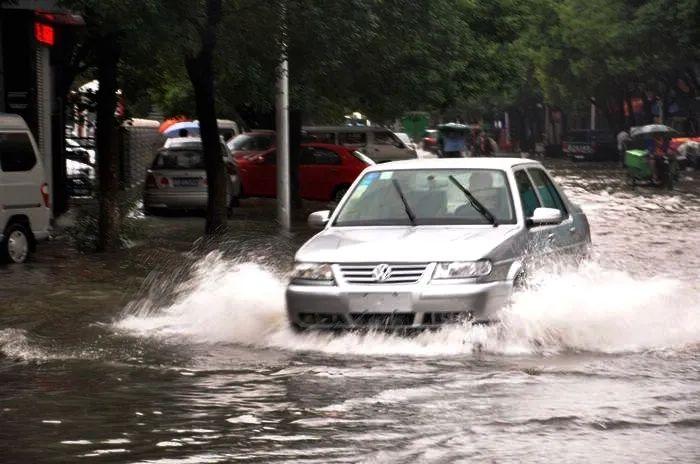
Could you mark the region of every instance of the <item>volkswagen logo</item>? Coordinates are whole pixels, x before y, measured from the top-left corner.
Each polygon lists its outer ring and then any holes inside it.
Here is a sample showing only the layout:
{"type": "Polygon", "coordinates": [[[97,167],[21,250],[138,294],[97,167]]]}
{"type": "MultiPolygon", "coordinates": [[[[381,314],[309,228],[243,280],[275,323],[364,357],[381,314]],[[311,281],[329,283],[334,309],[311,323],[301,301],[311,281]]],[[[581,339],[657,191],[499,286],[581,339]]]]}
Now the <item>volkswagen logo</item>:
{"type": "Polygon", "coordinates": [[[375,281],[379,282],[383,282],[387,280],[391,277],[392,273],[392,269],[389,265],[385,264],[379,264],[373,269],[372,274],[375,281]]]}

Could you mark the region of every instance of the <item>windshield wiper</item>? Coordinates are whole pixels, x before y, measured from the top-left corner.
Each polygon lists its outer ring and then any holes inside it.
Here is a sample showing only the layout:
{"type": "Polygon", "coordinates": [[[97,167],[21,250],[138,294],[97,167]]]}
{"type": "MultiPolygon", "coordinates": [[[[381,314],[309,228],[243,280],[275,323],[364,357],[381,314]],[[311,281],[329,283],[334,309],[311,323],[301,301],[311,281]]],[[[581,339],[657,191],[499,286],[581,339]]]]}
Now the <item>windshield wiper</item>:
{"type": "Polygon", "coordinates": [[[405,212],[409,219],[412,226],[416,225],[415,221],[416,217],[414,213],[408,203],[399,184],[397,179],[393,178],[392,182],[404,206],[405,212]]]}
{"type": "Polygon", "coordinates": [[[449,174],[448,179],[466,196],[470,204],[486,219],[495,227],[499,226],[494,215],[482,204],[453,176],[449,174]]]}

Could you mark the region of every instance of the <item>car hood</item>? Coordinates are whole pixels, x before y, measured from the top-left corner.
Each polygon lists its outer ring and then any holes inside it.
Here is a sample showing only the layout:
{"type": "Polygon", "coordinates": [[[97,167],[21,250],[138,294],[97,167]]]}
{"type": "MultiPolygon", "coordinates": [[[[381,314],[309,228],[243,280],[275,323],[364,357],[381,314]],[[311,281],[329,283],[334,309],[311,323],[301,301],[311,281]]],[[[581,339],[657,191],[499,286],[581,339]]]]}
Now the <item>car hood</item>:
{"type": "Polygon", "coordinates": [[[517,233],[518,227],[514,225],[496,227],[484,226],[456,227],[438,226],[354,228],[329,228],[318,234],[307,242],[296,254],[296,260],[303,262],[349,263],[380,262],[420,262],[474,260],[486,257],[492,250],[517,233]]]}

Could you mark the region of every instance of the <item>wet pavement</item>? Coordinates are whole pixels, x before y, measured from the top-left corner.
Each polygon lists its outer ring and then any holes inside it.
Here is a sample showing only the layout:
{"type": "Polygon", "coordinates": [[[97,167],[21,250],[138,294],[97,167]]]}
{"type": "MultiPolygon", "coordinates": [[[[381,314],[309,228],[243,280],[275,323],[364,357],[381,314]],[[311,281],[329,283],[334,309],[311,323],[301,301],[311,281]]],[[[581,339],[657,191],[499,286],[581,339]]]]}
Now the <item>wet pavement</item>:
{"type": "Polygon", "coordinates": [[[268,219],[274,212],[272,201],[247,200],[231,222],[232,234],[219,243],[200,243],[201,217],[141,218],[143,231],[132,248],[116,255],[83,255],[60,240],[42,245],[35,260],[24,266],[0,267],[0,462],[321,462],[698,462],[700,458],[700,196],[700,174],[687,171],[676,192],[626,187],[620,170],[611,165],[547,161],[558,180],[588,214],[593,235],[594,257],[577,272],[545,273],[505,311],[502,325],[490,327],[454,327],[409,338],[378,334],[295,334],[287,329],[283,304],[284,282],[295,248],[311,234],[303,227],[281,234],[268,219]]]}

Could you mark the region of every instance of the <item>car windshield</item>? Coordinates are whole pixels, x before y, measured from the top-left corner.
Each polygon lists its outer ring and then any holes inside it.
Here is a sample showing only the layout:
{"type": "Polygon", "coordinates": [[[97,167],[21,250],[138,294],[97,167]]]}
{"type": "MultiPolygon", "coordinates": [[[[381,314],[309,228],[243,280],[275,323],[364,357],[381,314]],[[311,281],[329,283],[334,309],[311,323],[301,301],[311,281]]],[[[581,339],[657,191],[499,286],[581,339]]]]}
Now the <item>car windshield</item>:
{"type": "Polygon", "coordinates": [[[201,150],[185,149],[167,149],[169,150],[164,150],[159,153],[153,163],[153,169],[171,169],[175,170],[194,169],[205,169],[201,150]]]}
{"type": "Polygon", "coordinates": [[[274,140],[273,134],[240,134],[231,141],[231,149],[239,151],[263,151],[272,147],[274,140]]]}
{"type": "Polygon", "coordinates": [[[356,185],[334,222],[334,226],[378,226],[411,225],[411,220],[400,194],[402,194],[411,212],[415,217],[414,225],[480,225],[491,223],[468,200],[465,195],[454,182],[450,180],[450,175],[492,213],[499,224],[512,224],[516,222],[511,193],[505,173],[500,170],[478,169],[421,169],[417,170],[378,171],[366,173],[356,185]]]}

